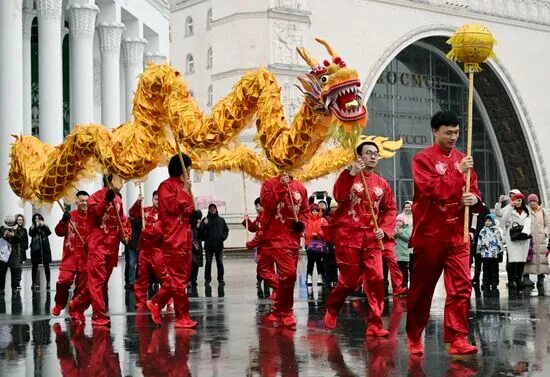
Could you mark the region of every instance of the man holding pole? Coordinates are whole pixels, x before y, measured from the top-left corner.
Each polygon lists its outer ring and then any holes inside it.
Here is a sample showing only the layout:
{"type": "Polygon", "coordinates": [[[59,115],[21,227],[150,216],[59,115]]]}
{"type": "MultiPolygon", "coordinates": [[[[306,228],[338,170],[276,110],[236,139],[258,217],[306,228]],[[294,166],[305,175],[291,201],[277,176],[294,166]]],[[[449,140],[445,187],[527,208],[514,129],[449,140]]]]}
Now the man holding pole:
{"type": "Polygon", "coordinates": [[[457,355],[477,353],[477,348],[467,342],[468,316],[471,288],[469,261],[469,241],[465,241],[463,235],[465,207],[473,207],[482,203],[472,157],[466,156],[455,149],[459,134],[459,121],[456,115],[449,111],[441,111],[432,116],[431,125],[435,141],[434,145],[416,154],[413,159],[412,168],[414,183],[413,220],[415,225],[409,246],[414,247],[415,259],[412,273],[413,277],[408,296],[407,325],[409,352],[416,355],[424,354],[421,335],[427,325],[433,293],[442,271],[444,272],[444,282],[447,295],[444,314],[444,343],[450,343],[448,353],[457,355]],[[465,190],[468,170],[471,175],[471,192],[465,190]]]}
{"type": "Polygon", "coordinates": [[[71,301],[70,308],[71,318],[84,322],[84,312],[91,302],[93,308],[92,325],[97,326],[107,326],[111,323],[107,316],[105,298],[109,279],[114,268],[118,262],[118,254],[120,242],[127,244],[131,236],[130,222],[124,214],[122,201],[118,194],[123,184],[119,177],[110,174],[103,177],[104,187],[92,195],[88,200],[87,219],[89,230],[89,235],[87,243],[88,255],[87,269],[88,273],[87,280],[87,287],[71,301]]]}
{"type": "Polygon", "coordinates": [[[73,297],[75,296],[86,287],[87,279],[86,275],[87,271],[86,267],[87,259],[86,241],[88,237],[87,206],[89,195],[86,191],[78,191],[76,194],[76,203],[77,209],[70,212],[65,212],[62,218],[56,226],[55,231],[56,235],[60,237],[64,237],[64,241],[62,259],[59,268],[59,273],[56,286],[55,305],[51,312],[57,317],[67,304],[69,296],[69,291],[74,282],[75,286],[73,297]]]}
{"type": "Polygon", "coordinates": [[[146,303],[153,320],[157,325],[161,325],[161,310],[173,297],[176,319],[174,326],[178,328],[194,328],[198,323],[189,317],[189,302],[187,292],[187,284],[191,275],[193,241],[191,225],[191,217],[194,211],[194,205],[191,190],[191,184],[189,178],[192,162],[191,158],[181,152],[171,158],[168,167],[170,177],[161,183],[158,189],[158,202],[159,221],[158,225],[163,236],[162,248],[167,272],[166,278],[163,282],[160,289],[151,300],[146,303]]]}
{"type": "MultiPolygon", "coordinates": [[[[296,320],[293,313],[293,294],[296,277],[300,243],[300,239],[309,216],[309,211],[307,190],[303,184],[294,180],[290,174],[285,172],[279,176],[265,181],[261,187],[260,200],[264,209],[264,213],[262,221],[263,231],[261,261],[263,265],[270,266],[274,263],[277,268],[277,288],[275,301],[270,314],[265,318],[268,322],[281,323],[286,327],[292,329],[296,328],[296,320]]],[[[260,270],[260,275],[264,276],[260,270]]]]}
{"type": "Polygon", "coordinates": [[[360,144],[355,151],[360,158],[353,164],[350,170],[345,170],[341,173],[334,186],[334,198],[339,204],[334,214],[327,232],[335,245],[336,260],[340,274],[337,285],[328,296],[326,303],[325,326],[330,329],[334,329],[339,311],[347,296],[356,290],[360,284],[363,273],[365,284],[364,289],[368,300],[369,310],[366,336],[385,337],[390,333],[383,328],[381,316],[384,304],[384,283],[382,261],[382,252],[384,245],[392,240],[396,216],[396,205],[392,191],[386,180],[374,172],[378,162],[379,149],[376,143],[367,141],[360,144]]]}

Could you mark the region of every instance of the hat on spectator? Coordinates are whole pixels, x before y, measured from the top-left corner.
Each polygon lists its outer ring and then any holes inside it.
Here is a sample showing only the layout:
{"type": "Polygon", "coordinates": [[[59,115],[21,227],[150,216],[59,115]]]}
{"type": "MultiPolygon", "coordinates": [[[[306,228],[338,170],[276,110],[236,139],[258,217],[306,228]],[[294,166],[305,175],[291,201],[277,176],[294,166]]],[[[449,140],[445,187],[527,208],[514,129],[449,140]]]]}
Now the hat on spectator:
{"type": "Polygon", "coordinates": [[[538,203],[539,201],[539,199],[537,195],[533,193],[529,195],[527,201],[528,203],[534,201],[538,203]]]}
{"type": "Polygon", "coordinates": [[[9,227],[11,227],[15,226],[16,220],[14,215],[7,215],[4,220],[4,224],[9,227]]]}

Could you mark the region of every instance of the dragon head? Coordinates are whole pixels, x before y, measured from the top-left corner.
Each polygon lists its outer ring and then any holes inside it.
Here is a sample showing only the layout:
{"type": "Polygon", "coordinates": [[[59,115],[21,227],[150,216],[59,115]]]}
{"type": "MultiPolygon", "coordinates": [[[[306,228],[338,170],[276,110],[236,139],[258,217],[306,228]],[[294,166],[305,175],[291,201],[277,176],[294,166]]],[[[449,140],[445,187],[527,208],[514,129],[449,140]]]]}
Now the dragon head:
{"type": "Polygon", "coordinates": [[[356,124],[361,123],[364,125],[367,115],[366,107],[363,104],[363,94],[360,89],[361,84],[357,70],[347,67],[345,62],[342,59],[325,40],[316,37],[316,41],[324,45],[327,51],[331,57],[332,61],[324,60],[322,65],[317,63],[304,48],[297,48],[298,53],[311,68],[310,73],[298,78],[303,86],[299,88],[305,96],[307,101],[313,110],[326,114],[332,113],[336,118],[345,124],[350,123],[356,124]]]}

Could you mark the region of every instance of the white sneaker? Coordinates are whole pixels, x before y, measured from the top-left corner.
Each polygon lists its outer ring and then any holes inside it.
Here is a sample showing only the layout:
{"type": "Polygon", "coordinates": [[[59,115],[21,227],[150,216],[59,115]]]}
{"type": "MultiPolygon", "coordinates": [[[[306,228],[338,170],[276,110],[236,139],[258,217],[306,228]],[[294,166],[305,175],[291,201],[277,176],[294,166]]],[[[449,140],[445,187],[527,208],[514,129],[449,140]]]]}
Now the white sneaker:
{"type": "Polygon", "coordinates": [[[307,275],[306,280],[306,285],[311,287],[312,285],[312,277],[311,275],[307,275]]]}

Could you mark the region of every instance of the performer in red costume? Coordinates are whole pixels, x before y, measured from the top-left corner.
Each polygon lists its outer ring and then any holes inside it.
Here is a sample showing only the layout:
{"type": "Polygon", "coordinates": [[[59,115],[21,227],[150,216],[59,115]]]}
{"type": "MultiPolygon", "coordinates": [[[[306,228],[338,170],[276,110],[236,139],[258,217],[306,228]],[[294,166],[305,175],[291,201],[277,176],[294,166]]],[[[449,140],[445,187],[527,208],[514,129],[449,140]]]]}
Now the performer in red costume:
{"type": "Polygon", "coordinates": [[[190,176],[192,161],[188,156],[181,153],[187,174],[185,175],[178,155],[173,156],[169,162],[168,169],[170,177],[161,183],[158,190],[159,209],[159,225],[161,232],[164,236],[162,246],[167,272],[167,276],[160,289],[152,299],[146,303],[153,320],[156,324],[161,325],[161,309],[168,303],[169,299],[173,298],[176,317],[175,328],[192,328],[198,324],[189,317],[189,302],[187,292],[187,284],[191,273],[192,257],[192,232],[190,222],[191,217],[194,211],[194,206],[191,194],[191,182],[183,178],[190,176]]]}
{"type": "Polygon", "coordinates": [[[456,150],[455,146],[459,136],[459,122],[456,115],[448,111],[441,111],[432,116],[431,125],[435,141],[434,145],[416,154],[413,159],[412,168],[414,183],[413,218],[415,226],[410,241],[410,246],[414,248],[415,261],[412,273],[413,277],[408,296],[407,329],[409,350],[411,354],[421,355],[423,351],[421,336],[428,322],[433,292],[443,270],[444,282],[447,295],[444,312],[444,343],[450,343],[449,354],[468,354],[477,353],[477,348],[467,342],[468,326],[468,315],[471,290],[469,259],[469,242],[464,242],[463,236],[464,216],[464,206],[472,207],[482,203],[475,172],[473,168],[473,159],[456,150]],[[464,193],[465,185],[465,174],[471,169],[471,193],[464,193]]]}
{"type": "Polygon", "coordinates": [[[242,223],[242,225],[246,227],[248,221],[248,231],[255,233],[254,238],[246,243],[246,248],[250,250],[256,248],[257,276],[258,284],[260,284],[262,280],[266,282],[268,286],[272,288],[273,291],[270,297],[274,301],[276,297],[276,292],[278,285],[278,279],[275,270],[275,264],[273,259],[268,256],[262,257],[266,252],[264,244],[262,242],[264,235],[262,228],[262,222],[265,218],[264,210],[260,198],[256,198],[255,202],[254,202],[257,213],[257,217],[254,221],[250,221],[247,215],[242,223]]]}
{"type": "MultiPolygon", "coordinates": [[[[158,211],[158,192],[154,191],[152,197],[152,206],[144,208],[145,223],[142,230],[138,244],[138,249],[139,253],[137,278],[134,287],[134,291],[136,302],[135,308],[139,310],[146,308],[147,292],[151,276],[154,275],[157,281],[162,283],[166,277],[166,269],[162,247],[163,237],[158,222],[159,218],[158,211]]],[[[131,208],[129,212],[130,217],[137,219],[142,218],[142,207],[143,197],[140,196],[131,208]]]]}
{"type": "Polygon", "coordinates": [[[77,208],[69,213],[65,212],[60,222],[56,225],[55,230],[56,235],[60,237],[65,237],[64,241],[62,259],[59,268],[59,273],[56,286],[55,305],[52,311],[53,315],[58,316],[63,308],[67,305],[70,287],[75,284],[73,296],[75,296],[86,287],[87,280],[86,273],[87,255],[86,244],[88,236],[87,211],[87,203],[90,195],[84,191],[78,191],[76,195],[76,203],[77,208]],[[77,227],[78,235],[74,228],[77,227]]]}
{"type": "Polygon", "coordinates": [[[124,214],[122,201],[118,194],[123,183],[119,178],[109,174],[103,178],[104,188],[93,194],[88,200],[87,221],[89,229],[89,235],[87,243],[88,256],[87,269],[87,287],[71,301],[70,308],[71,318],[84,322],[84,312],[91,303],[93,308],[92,325],[97,326],[108,326],[110,321],[106,314],[106,307],[105,298],[109,279],[114,268],[118,262],[119,243],[127,243],[131,236],[131,229],[129,220],[124,214]]]}
{"type": "Polygon", "coordinates": [[[335,328],[338,313],[347,296],[356,290],[361,282],[362,273],[365,273],[366,286],[363,287],[368,298],[369,312],[366,336],[388,336],[388,331],[383,328],[381,317],[384,304],[384,286],[382,260],[381,240],[386,244],[393,240],[393,232],[395,227],[396,211],[395,200],[391,189],[386,180],[374,172],[378,162],[379,148],[374,142],[363,142],[357,148],[357,153],[360,159],[352,165],[351,170],[343,170],[334,186],[334,198],[339,203],[327,231],[332,233],[332,240],[335,245],[336,260],[340,273],[338,283],[329,295],[326,303],[325,326],[330,329],[335,328]],[[361,172],[362,172],[368,188],[373,208],[378,220],[379,229],[374,229],[372,216],[366,201],[365,189],[361,172]]]}
{"type": "Polygon", "coordinates": [[[265,279],[269,279],[269,274],[265,274],[271,265],[276,264],[278,275],[275,301],[270,314],[265,318],[271,322],[282,322],[284,326],[293,329],[296,325],[296,320],[293,314],[293,294],[295,282],[301,235],[304,231],[309,216],[308,195],[304,185],[294,180],[286,171],[280,176],[267,180],[262,184],[260,198],[264,210],[263,227],[262,252],[260,260],[267,266],[260,271],[265,279]]]}

